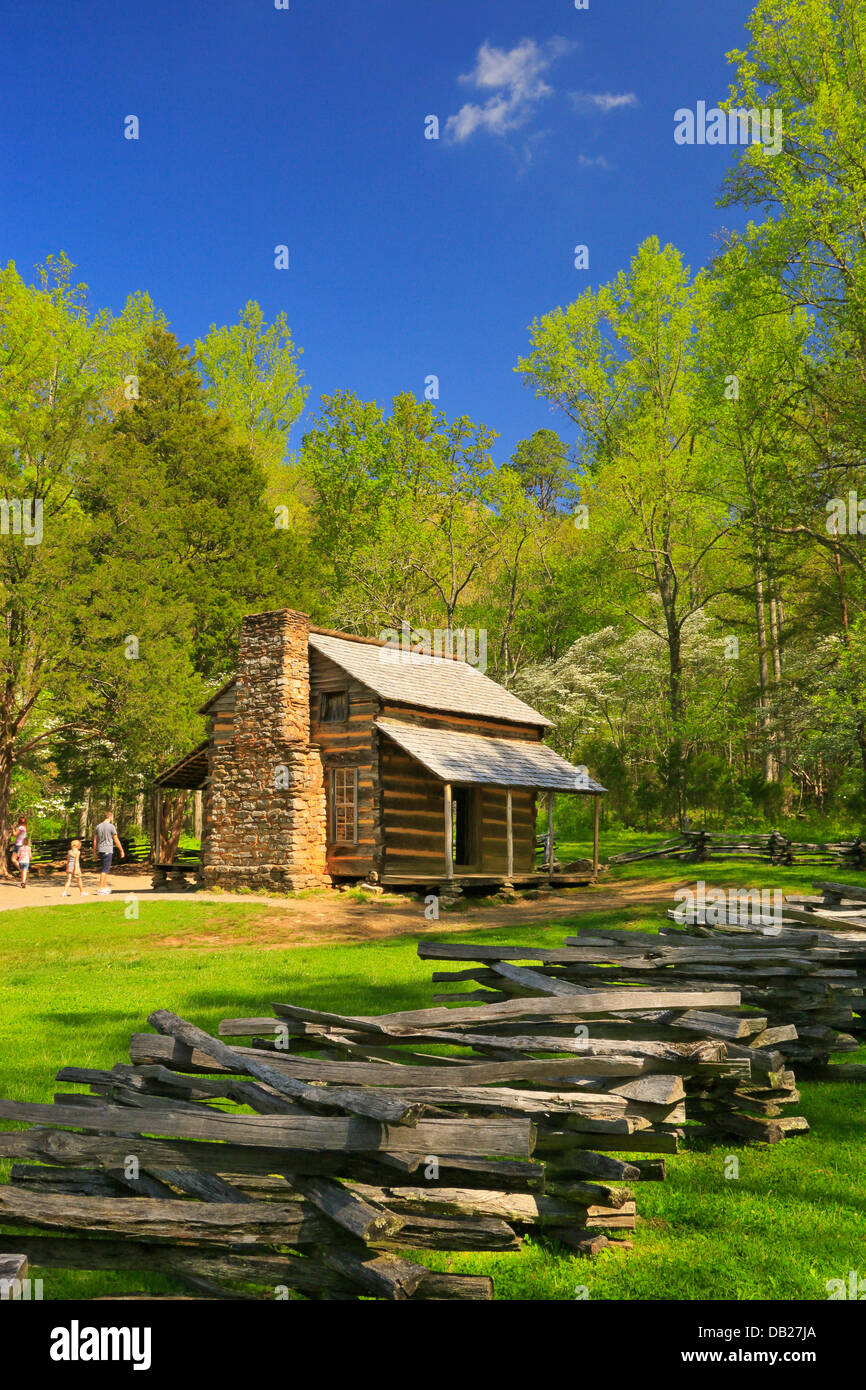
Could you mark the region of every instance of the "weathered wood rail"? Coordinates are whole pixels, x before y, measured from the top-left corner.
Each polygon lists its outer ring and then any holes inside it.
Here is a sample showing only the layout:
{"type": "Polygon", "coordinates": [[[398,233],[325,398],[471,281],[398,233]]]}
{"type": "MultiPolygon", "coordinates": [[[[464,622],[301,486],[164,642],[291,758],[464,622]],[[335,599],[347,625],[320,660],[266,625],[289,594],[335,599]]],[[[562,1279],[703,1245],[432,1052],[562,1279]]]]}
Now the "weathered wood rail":
{"type": "MultiPolygon", "coordinates": [[[[34,868],[56,866],[65,867],[72,836],[57,838],[35,838],[33,842],[31,864],[34,868]]],[[[152,844],[149,836],[145,835],[119,836],[125,857],[123,861],[115,859],[115,867],[121,862],[131,865],[144,865],[152,862],[152,844]]],[[[172,867],[194,870],[201,862],[200,850],[178,846],[172,867]]],[[[81,843],[81,862],[84,867],[91,868],[97,864],[92,852],[92,836],[81,843]]],[[[11,849],[7,847],[7,860],[11,866],[11,849]]]]}
{"type": "Polygon", "coordinates": [[[849,841],[819,843],[794,841],[775,829],[766,834],[687,830],[659,845],[624,852],[611,857],[610,864],[624,864],[658,858],[671,858],[691,862],[703,862],[717,858],[767,861],[775,865],[824,864],[856,869],[866,868],[866,843],[858,836],[849,841]]]}
{"type": "MultiPolygon", "coordinates": [[[[63,1067],[57,1080],[86,1090],[61,1092],[47,1105],[0,1100],[0,1118],[24,1127],[0,1132],[0,1156],[13,1160],[11,1182],[0,1188],[0,1252],[24,1254],[38,1268],[157,1270],[176,1278],[195,1296],[214,1298],[276,1297],[282,1288],[312,1298],[490,1299],[491,1279],[434,1273],[404,1251],[516,1251],[529,1230],[589,1255],[633,1231],[637,1217],[633,1182],[664,1177],[663,1154],[676,1151],[683,1085],[671,1066],[673,1057],[685,1069],[720,1051],[683,1043],[628,1056],[619,1048],[542,1059],[525,1054],[521,1035],[526,1026],[573,1029],[571,1001],[517,1000],[497,1009],[493,1036],[487,1010],[414,1010],[372,1017],[344,1016],[276,1003],[273,1016],[224,1021],[221,1040],[164,1009],[149,1016],[154,1032],[133,1035],[129,1060],[107,1069],[63,1067]],[[433,1042],[438,1056],[418,1050],[433,1042]]],[[[624,1005],[623,990],[593,991],[584,1008],[600,1020],[624,1005]]],[[[728,990],[676,996],[683,1008],[713,999],[736,1000],[728,990]]],[[[641,999],[648,1008],[659,1002],[652,990],[641,999]]]]}
{"type": "MultiPolygon", "coordinates": [[[[479,945],[465,942],[420,942],[418,952],[421,959],[475,963],[470,969],[433,973],[434,983],[474,982],[481,991],[434,996],[458,1004],[468,996],[492,1001],[474,1012],[491,1019],[507,996],[515,1010],[533,1013],[522,1025],[523,1035],[510,1040],[526,1052],[578,1051],[588,1061],[616,1053],[668,1074],[668,1098],[677,1102],[678,1141],[723,1135],[771,1143],[809,1128],[803,1116],[784,1117],[781,1109],[799,1100],[794,1074],[779,1048],[797,1036],[796,1027],[771,1027],[768,1017],[741,1006],[740,982],[747,957],[718,944],[695,943],[680,933],[676,943],[640,932],[589,930],[558,949],[479,945]],[[587,1003],[601,997],[621,1007],[601,1016],[587,1003]],[[569,1038],[561,1022],[564,1010],[569,1018],[569,1038]],[[543,1025],[537,1021],[539,1010],[548,1016],[543,1025]]],[[[664,1098],[646,1085],[658,1077],[609,1087],[610,1092],[658,1104],[664,1098]]],[[[501,1048],[509,1041],[498,1024],[491,1021],[488,1033],[479,1025],[476,1035],[501,1048]]],[[[753,960],[764,978],[778,963],[771,953],[754,949],[753,960]]],[[[637,1152],[654,1136],[640,1131],[629,1139],[637,1152]]],[[[471,1010],[454,1008],[453,1016],[465,1015],[471,1010]]],[[[652,1105],[642,1112],[652,1118],[652,1105]]]]}

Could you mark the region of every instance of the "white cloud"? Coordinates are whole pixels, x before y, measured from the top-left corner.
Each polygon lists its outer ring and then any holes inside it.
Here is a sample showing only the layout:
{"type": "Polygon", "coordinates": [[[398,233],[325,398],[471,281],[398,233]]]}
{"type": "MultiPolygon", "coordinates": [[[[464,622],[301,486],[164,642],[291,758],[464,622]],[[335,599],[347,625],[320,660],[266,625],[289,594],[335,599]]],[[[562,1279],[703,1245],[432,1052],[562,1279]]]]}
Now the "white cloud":
{"type": "Polygon", "coordinates": [[[485,42],[479,50],[473,70],[461,76],[460,81],[483,92],[492,93],[483,104],[468,102],[446,122],[446,135],[458,142],[465,142],[479,129],[499,137],[526,124],[542,101],[553,94],[553,89],[543,78],[556,59],[575,46],[565,39],[553,39],[541,45],[532,39],[523,39],[510,50],[500,49],[485,42]]]}
{"type": "Polygon", "coordinates": [[[580,91],[571,93],[571,98],[576,108],[581,109],[590,108],[605,114],[617,109],[636,106],[639,104],[636,94],[632,92],[624,93],[589,93],[580,91]]]}
{"type": "Polygon", "coordinates": [[[613,167],[602,154],[594,158],[580,154],[577,161],[579,167],[584,168],[599,168],[608,170],[613,167]]]}

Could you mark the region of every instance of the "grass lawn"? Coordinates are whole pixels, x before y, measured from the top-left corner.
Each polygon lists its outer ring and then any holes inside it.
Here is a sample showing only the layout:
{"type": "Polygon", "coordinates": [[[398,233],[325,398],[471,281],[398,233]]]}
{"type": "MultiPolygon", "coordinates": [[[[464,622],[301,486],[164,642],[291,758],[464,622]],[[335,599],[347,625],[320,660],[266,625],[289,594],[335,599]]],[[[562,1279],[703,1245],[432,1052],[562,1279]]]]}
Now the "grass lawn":
{"type": "MultiPolygon", "coordinates": [[[[142,903],[139,919],[127,920],[122,902],[110,902],[0,913],[0,1095],[20,1100],[49,1101],[56,1091],[54,1076],[62,1065],[109,1067],[126,1056],[130,1032],[146,1030],[146,1014],[158,1007],[170,1008],[213,1032],[222,1017],[268,1013],[270,1001],[282,999],[341,1012],[376,1012],[431,1004],[431,964],[417,960],[415,937],[392,938],[367,944],[273,950],[247,944],[267,909],[260,904],[142,903]],[[214,926],[233,932],[239,945],[213,951],[207,943],[214,926]]],[[[804,1084],[799,1111],[811,1121],[812,1133],[769,1148],[728,1146],[669,1158],[667,1182],[637,1184],[639,1223],[632,1252],[605,1252],[594,1262],[577,1259],[541,1239],[528,1241],[520,1255],[421,1254],[418,1259],[434,1268],[494,1275],[498,1299],[573,1299],[582,1285],[593,1299],[825,1299],[825,1282],[866,1265],[866,1089],[855,1084],[804,1084]],[[725,1157],[732,1152],[740,1157],[738,1180],[725,1180],[725,1157]]],[[[173,1289],[172,1283],[158,1275],[38,1271],[47,1298],[74,1298],[123,1289],[173,1289]]],[[[561,920],[552,925],[472,932],[472,940],[560,945],[572,924],[561,920]]],[[[807,889],[813,874],[716,865],[706,881],[767,885],[779,871],[791,891],[807,889]]],[[[573,924],[647,927],[659,910],[643,907],[579,914],[573,924]]],[[[694,869],[677,863],[669,876],[682,882],[694,869]]],[[[8,1164],[0,1164],[0,1180],[8,1177],[8,1164]]],[[[652,874],[660,879],[663,867],[656,861],[652,874]]]]}

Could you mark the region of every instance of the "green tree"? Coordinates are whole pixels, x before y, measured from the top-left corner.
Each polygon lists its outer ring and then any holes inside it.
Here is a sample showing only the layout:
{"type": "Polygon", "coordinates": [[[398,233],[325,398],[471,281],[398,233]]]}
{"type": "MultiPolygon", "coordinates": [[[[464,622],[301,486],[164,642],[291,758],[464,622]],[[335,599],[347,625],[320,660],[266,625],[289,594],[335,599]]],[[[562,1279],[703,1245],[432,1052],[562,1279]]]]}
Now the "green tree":
{"type": "Polygon", "coordinates": [[[534,498],[542,515],[554,512],[567,500],[573,498],[574,488],[571,468],[566,444],[555,431],[547,428],[537,430],[527,439],[520,441],[511,460],[511,467],[517,475],[527,496],[534,498]]]}
{"type": "Polygon", "coordinates": [[[578,428],[577,455],[583,470],[581,497],[589,522],[587,540],[605,577],[615,568],[613,602],[628,619],[659,639],[666,649],[670,737],[666,752],[668,775],[680,816],[684,814],[686,790],[683,763],[686,711],[683,641],[684,626],[717,592],[707,561],[732,528],[726,507],[713,502],[713,470],[699,430],[697,347],[707,314],[707,288],[703,274],[691,282],[677,250],[651,239],[641,246],[626,275],[533,323],[531,356],[519,362],[518,371],[535,384],[536,393],[556,404],[578,428]]]}
{"type": "Polygon", "coordinates": [[[236,324],[225,326],[212,325],[204,339],[196,340],[195,348],[210,399],[229,419],[265,474],[274,503],[285,503],[292,490],[288,453],[289,435],[303,410],[309,389],[302,384],[303,373],[298,362],[303,351],[294,342],[284,312],[279,313],[272,325],[266,325],[262,308],[254,301],[248,301],[236,324]]]}
{"type": "Polygon", "coordinates": [[[304,437],[301,456],[303,475],[312,493],[313,549],[323,556],[329,572],[330,602],[352,629],[368,632],[400,626],[452,628],[480,582],[486,566],[498,548],[497,481],[490,457],[493,432],[464,418],[451,422],[409,393],[397,397],[387,418],[375,403],[364,403],[349,392],[323,400],[323,409],[313,429],[304,437]]]}
{"type": "Polygon", "coordinates": [[[98,679],[98,644],[86,619],[87,594],[101,587],[102,557],[92,546],[93,522],[80,496],[94,433],[135,386],[128,376],[144,333],[154,321],[149,301],[138,296],[119,318],[87,312],[85,287],[71,284],[72,265],[61,255],[42,268],[39,286],[26,285],[12,262],[0,274],[0,488],[3,512],[0,551],[0,841],[7,842],[11,778],[16,765],[39,754],[63,729],[88,727],[89,693],[98,679]]]}

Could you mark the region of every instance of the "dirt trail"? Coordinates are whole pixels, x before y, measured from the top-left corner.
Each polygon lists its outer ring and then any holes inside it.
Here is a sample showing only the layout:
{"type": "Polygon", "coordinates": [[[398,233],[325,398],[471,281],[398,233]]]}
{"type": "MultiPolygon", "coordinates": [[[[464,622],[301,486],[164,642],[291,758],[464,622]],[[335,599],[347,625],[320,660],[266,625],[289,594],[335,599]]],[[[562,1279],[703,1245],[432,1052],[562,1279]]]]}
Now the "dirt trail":
{"type": "Polygon", "coordinates": [[[621,909],[646,904],[671,904],[675,884],[669,880],[628,882],[574,890],[555,890],[508,905],[469,907],[443,913],[439,920],[427,920],[422,900],[392,895],[368,902],[358,902],[346,894],[334,893],[285,899],[247,894],[215,894],[186,889],[153,891],[149,874],[114,874],[110,897],[95,896],[91,883],[89,896],[61,898],[63,877],[36,878],[22,891],[16,884],[0,884],[0,911],[32,906],[63,906],[73,910],[78,904],[119,905],[133,893],[144,911],[145,905],[183,901],[224,906],[236,904],[261,908],[240,922],[215,911],[213,923],[190,922],[190,931],[154,939],[153,946],[217,949],[254,945],[264,949],[371,941],[408,934],[439,935],[545,922],[581,913],[621,909]]]}

